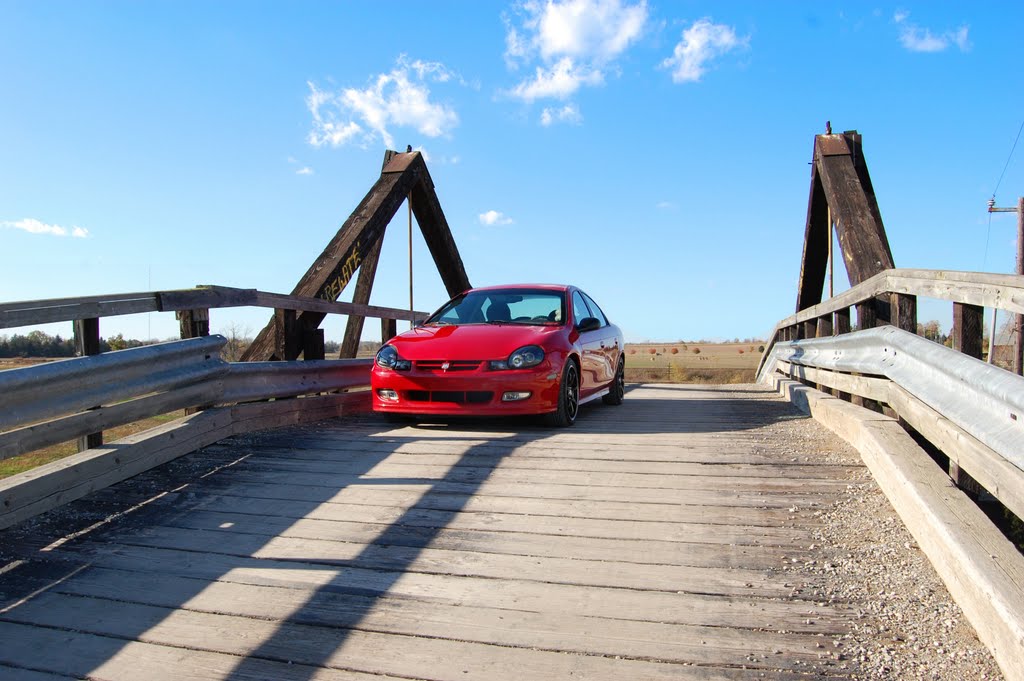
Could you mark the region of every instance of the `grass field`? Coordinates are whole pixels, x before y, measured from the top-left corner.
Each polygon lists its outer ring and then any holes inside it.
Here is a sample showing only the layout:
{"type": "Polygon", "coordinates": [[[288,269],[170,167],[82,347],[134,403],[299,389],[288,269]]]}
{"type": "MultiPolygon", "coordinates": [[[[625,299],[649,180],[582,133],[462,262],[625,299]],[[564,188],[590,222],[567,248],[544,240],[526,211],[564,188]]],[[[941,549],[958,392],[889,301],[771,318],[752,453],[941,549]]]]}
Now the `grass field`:
{"type": "Polygon", "coordinates": [[[755,372],[763,350],[763,345],[759,342],[749,343],[627,343],[625,348],[626,356],[626,380],[633,382],[711,383],[736,383],[753,382],[755,372]]]}

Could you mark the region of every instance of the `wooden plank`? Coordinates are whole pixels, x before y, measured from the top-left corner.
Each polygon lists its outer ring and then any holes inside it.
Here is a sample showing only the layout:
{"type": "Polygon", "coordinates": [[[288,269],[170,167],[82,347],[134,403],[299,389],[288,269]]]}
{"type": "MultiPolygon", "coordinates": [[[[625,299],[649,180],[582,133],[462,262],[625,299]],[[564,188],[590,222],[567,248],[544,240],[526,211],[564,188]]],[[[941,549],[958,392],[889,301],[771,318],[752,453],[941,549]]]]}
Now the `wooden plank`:
{"type": "Polygon", "coordinates": [[[175,313],[176,318],[179,322],[179,328],[180,338],[185,339],[206,336],[210,335],[209,330],[209,308],[198,308],[196,309],[180,310],[175,313]]]}
{"type": "MultiPolygon", "coordinates": [[[[127,640],[78,632],[73,629],[61,630],[58,636],[50,629],[0,621],[0,633],[6,645],[0,647],[0,663],[78,678],[88,678],[115,681],[136,681],[143,678],[149,681],[219,680],[232,678],[240,660],[238,656],[193,649],[127,640]]],[[[281,661],[256,659],[246,663],[246,676],[251,679],[272,679],[283,681],[387,681],[390,677],[372,676],[351,671],[317,668],[281,661]]]]}
{"type": "Polygon", "coordinates": [[[145,313],[159,310],[156,297],[153,293],[139,293],[104,296],[99,296],[4,303],[0,303],[0,328],[15,328],[50,323],[71,321],[82,319],[145,313]]]}
{"type": "Polygon", "coordinates": [[[427,167],[420,156],[415,167],[420,174],[419,181],[413,185],[411,193],[413,211],[423,236],[449,296],[453,297],[471,288],[470,282],[442,208],[427,167]]]}
{"type": "MultiPolygon", "coordinates": [[[[171,574],[240,583],[322,589],[328,582],[337,593],[377,594],[455,604],[471,603],[480,607],[545,612],[553,608],[581,616],[676,624],[826,634],[842,633],[854,612],[842,603],[819,604],[811,600],[799,600],[797,606],[787,600],[729,597],[690,593],[680,590],[660,591],[571,584],[563,580],[497,579],[412,570],[366,569],[335,560],[315,561],[277,545],[259,556],[212,551],[202,553],[165,546],[147,546],[140,541],[81,545],[92,565],[156,574],[171,574]]],[[[191,543],[184,537],[180,537],[184,545],[191,543]]]]}
{"type": "MultiPolygon", "coordinates": [[[[422,677],[422,671],[429,668],[431,679],[485,678],[506,679],[580,677],[584,678],[703,679],[741,678],[727,670],[689,670],[677,664],[589,654],[567,655],[562,651],[496,646],[477,643],[282,622],[269,622],[256,618],[164,608],[123,602],[46,595],[14,612],[22,622],[57,628],[71,628],[122,641],[144,631],[146,643],[214,654],[237,656],[239,660],[233,675],[237,678],[281,678],[255,675],[268,672],[267,665],[284,661],[299,666],[413,678],[422,677]],[[79,609],[78,619],[69,618],[66,614],[79,609]],[[79,606],[65,604],[69,600],[78,602],[79,606]]],[[[804,675],[783,672],[779,678],[795,679],[804,675]]],[[[745,678],[757,678],[753,669],[745,678]]]]}
{"type": "Polygon", "coordinates": [[[145,573],[99,569],[92,569],[55,586],[53,592],[167,607],[171,608],[186,600],[191,611],[280,620],[305,625],[359,629],[409,636],[417,636],[584,654],[600,651],[610,658],[616,656],[705,665],[746,665],[757,668],[798,668],[819,661],[821,638],[813,635],[719,628],[602,618],[599,629],[595,631],[595,620],[567,612],[532,612],[486,608],[465,604],[454,605],[411,599],[376,598],[325,591],[310,592],[298,589],[214,581],[209,583],[170,575],[161,576],[159,582],[145,573]],[[782,647],[788,653],[782,660],[774,652],[782,647]]]}
{"type": "Polygon", "coordinates": [[[789,377],[822,385],[863,398],[884,402],[889,402],[891,382],[885,379],[848,374],[792,364],[784,362],[778,362],[778,370],[789,377]]]}
{"type": "Polygon", "coordinates": [[[902,388],[894,385],[891,389],[890,403],[901,417],[932,443],[1015,514],[1024,519],[1024,472],[902,388]]]}
{"type": "Polygon", "coordinates": [[[232,434],[230,414],[224,410],[209,410],[182,418],[136,436],[131,436],[97,449],[89,450],[0,481],[0,498],[3,502],[3,509],[0,513],[0,529],[82,497],[91,492],[109,486],[232,434]]]}

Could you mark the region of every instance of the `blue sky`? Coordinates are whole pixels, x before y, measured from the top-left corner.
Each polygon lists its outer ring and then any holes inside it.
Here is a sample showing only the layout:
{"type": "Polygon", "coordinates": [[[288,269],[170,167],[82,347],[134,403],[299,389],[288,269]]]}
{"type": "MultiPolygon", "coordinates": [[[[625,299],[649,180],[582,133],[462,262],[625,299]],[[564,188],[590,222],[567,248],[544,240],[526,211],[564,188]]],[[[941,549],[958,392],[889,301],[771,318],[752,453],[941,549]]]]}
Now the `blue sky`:
{"type": "MultiPolygon", "coordinates": [[[[1012,272],[1014,264],[1015,217],[985,211],[1024,117],[1023,59],[1012,29],[1024,20],[1021,3],[828,3],[571,1],[506,3],[476,2],[0,2],[0,301],[218,285],[288,292],[377,178],[385,148],[422,150],[473,284],[528,281],[575,283],[589,292],[632,340],[761,337],[794,308],[807,203],[812,138],[831,120],[834,130],[859,129],[896,264],[901,267],[1012,272]]],[[[372,303],[408,306],[404,208],[388,230],[372,303]]],[[[418,233],[414,249],[416,309],[435,310],[447,297],[418,233]]],[[[177,333],[173,314],[104,319],[101,334],[167,338],[177,333]]],[[[1024,150],[1017,150],[998,188],[998,205],[1013,205],[1024,189],[1024,150]]],[[[236,325],[256,333],[269,315],[265,310],[213,311],[213,331],[236,325]]],[[[948,305],[922,302],[922,317],[949,321],[948,305]]],[[[342,322],[325,325],[328,338],[341,338],[342,322]]]]}

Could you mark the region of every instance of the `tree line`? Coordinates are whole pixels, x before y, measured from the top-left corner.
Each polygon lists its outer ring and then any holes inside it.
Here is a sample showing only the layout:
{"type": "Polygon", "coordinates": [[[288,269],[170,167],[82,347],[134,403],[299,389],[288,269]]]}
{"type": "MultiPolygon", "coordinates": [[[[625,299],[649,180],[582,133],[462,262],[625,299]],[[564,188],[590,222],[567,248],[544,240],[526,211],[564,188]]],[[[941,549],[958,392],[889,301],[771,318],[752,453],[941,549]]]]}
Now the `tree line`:
{"type": "MultiPolygon", "coordinates": [[[[0,358],[55,358],[72,357],[76,355],[75,346],[73,338],[63,338],[59,334],[52,336],[39,330],[35,330],[23,335],[17,334],[9,336],[0,334],[0,358]]],[[[126,339],[120,333],[107,339],[100,338],[100,348],[102,352],[138,347],[149,343],[133,339],[126,339]]]]}

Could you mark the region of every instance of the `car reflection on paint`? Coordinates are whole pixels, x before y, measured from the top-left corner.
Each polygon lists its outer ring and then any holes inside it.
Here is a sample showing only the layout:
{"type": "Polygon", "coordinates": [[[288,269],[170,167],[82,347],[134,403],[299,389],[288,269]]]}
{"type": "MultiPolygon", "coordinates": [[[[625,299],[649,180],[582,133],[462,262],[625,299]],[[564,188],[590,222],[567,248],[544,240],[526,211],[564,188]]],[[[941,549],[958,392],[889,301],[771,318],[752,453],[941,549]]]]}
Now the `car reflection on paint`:
{"type": "Polygon", "coordinates": [[[389,340],[376,354],[371,379],[373,410],[383,413],[417,415],[508,415],[541,414],[551,426],[567,426],[575,423],[580,405],[599,398],[612,405],[622,404],[624,393],[624,343],[620,329],[609,321],[597,304],[585,293],[574,286],[522,284],[471,289],[450,300],[422,324],[389,340]]]}

